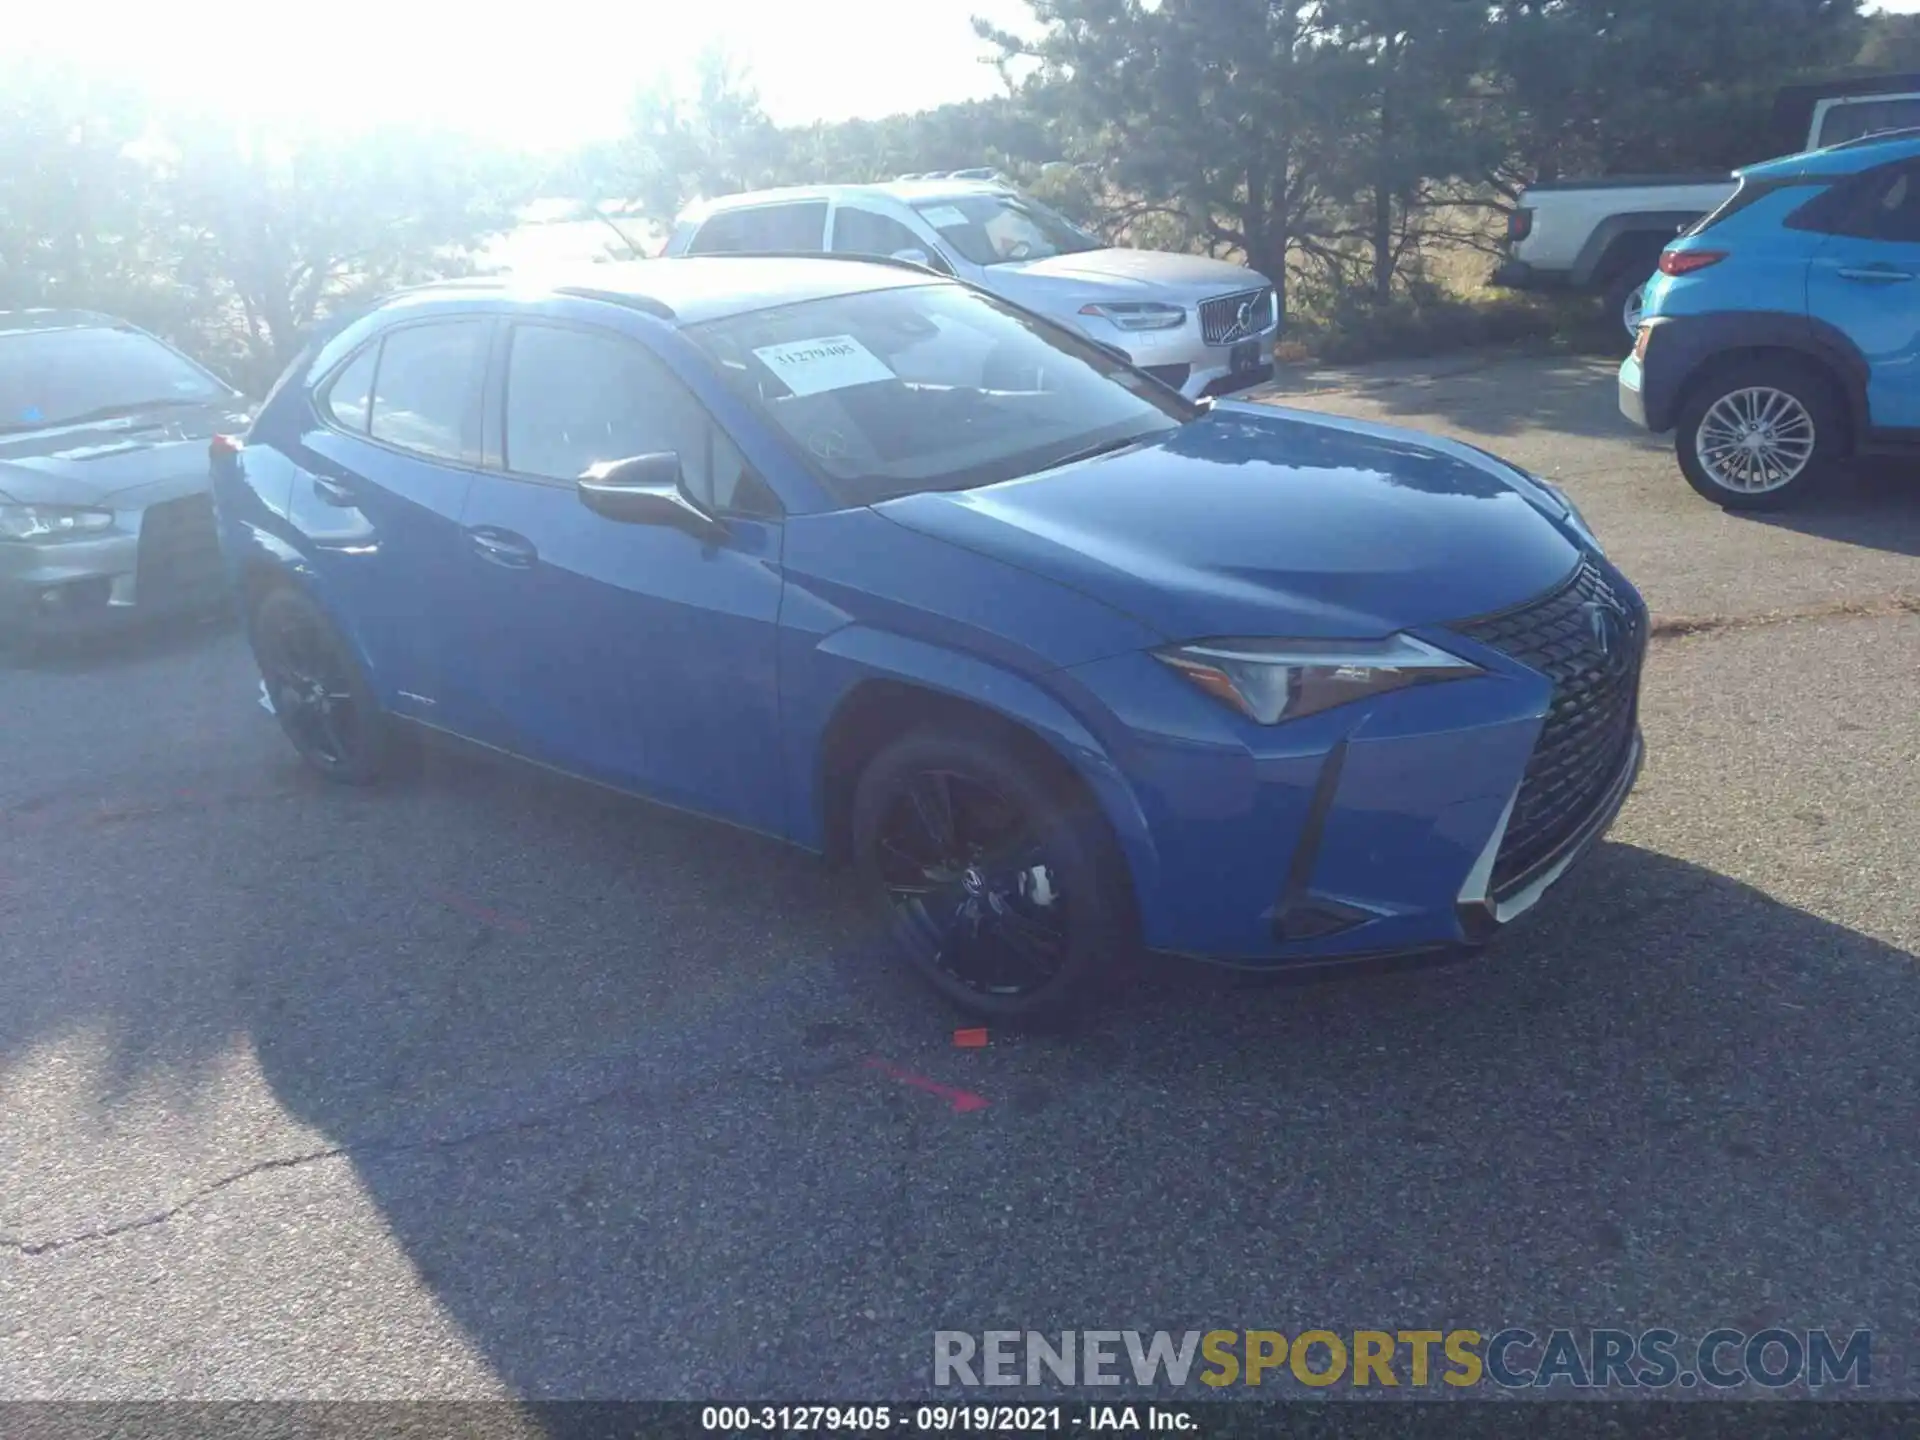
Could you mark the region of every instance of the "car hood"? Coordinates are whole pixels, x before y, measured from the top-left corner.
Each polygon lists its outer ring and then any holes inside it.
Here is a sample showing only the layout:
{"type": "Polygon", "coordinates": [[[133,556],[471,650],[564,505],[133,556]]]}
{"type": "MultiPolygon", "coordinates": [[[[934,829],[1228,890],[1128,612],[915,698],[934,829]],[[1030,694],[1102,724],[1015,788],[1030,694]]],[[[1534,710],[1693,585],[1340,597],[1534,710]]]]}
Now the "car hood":
{"type": "Polygon", "coordinates": [[[247,417],[231,407],[215,406],[161,410],[144,415],[35,431],[0,434],[0,497],[21,503],[91,505],[139,503],[148,489],[178,490],[183,479],[207,480],[209,468],[207,442],[216,433],[246,429],[247,417]]]}
{"type": "Polygon", "coordinates": [[[1565,578],[1580,556],[1555,499],[1497,460],[1470,447],[1408,431],[1245,404],[1224,404],[1164,438],[1121,452],[977,490],[909,495],[875,507],[895,523],[1025,568],[1099,599],[1174,640],[1220,637],[1371,637],[1483,615],[1532,599],[1565,578]]]}
{"type": "Polygon", "coordinates": [[[1009,294],[1080,292],[1112,292],[1147,296],[1171,291],[1185,297],[1209,297],[1262,287],[1269,283],[1263,276],[1240,265],[1196,255],[1120,248],[1108,248],[1029,261],[1008,262],[992,266],[987,273],[994,288],[1005,288],[1009,294]]]}

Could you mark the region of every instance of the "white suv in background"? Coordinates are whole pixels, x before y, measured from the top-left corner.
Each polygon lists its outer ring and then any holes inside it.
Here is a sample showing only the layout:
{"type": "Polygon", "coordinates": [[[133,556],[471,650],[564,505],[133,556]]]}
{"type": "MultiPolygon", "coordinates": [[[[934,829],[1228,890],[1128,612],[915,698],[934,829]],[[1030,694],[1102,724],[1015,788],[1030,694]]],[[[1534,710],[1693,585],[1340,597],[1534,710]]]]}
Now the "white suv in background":
{"type": "Polygon", "coordinates": [[[976,285],[1126,353],[1134,364],[1191,398],[1235,392],[1269,378],[1280,319],[1275,291],[1266,277],[1239,265],[1195,255],[1108,247],[1041,204],[997,183],[946,178],[878,184],[796,187],[727,196],[696,206],[681,216],[664,252],[667,256],[731,253],[847,253],[911,260],[976,285]]]}

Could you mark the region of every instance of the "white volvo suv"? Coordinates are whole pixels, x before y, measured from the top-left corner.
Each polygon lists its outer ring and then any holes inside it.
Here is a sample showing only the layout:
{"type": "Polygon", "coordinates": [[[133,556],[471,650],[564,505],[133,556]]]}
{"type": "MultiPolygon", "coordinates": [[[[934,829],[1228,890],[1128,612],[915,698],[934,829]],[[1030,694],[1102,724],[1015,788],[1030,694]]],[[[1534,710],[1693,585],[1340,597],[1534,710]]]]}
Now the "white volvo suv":
{"type": "Polygon", "coordinates": [[[696,205],[680,217],[664,252],[668,255],[739,253],[843,253],[906,259],[961,278],[1126,353],[1136,365],[1190,398],[1236,392],[1273,376],[1272,348],[1281,328],[1277,297],[1269,279],[1243,266],[1196,255],[1109,247],[1038,202],[996,182],[946,178],[876,184],[794,187],[733,195],[696,205]]]}

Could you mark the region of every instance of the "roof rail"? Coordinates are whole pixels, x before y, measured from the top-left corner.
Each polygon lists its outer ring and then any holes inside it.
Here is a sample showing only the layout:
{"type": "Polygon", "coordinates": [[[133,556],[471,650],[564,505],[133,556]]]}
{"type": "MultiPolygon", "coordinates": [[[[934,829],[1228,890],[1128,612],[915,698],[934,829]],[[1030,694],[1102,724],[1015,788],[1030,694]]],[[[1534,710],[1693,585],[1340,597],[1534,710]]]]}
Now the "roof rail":
{"type": "Polygon", "coordinates": [[[677,318],[672,308],[655,297],[628,292],[583,285],[556,286],[553,293],[573,298],[597,301],[617,305],[665,320],[671,321],[677,318]]]}
{"type": "Polygon", "coordinates": [[[777,250],[758,250],[754,251],[717,251],[666,258],[683,259],[752,258],[757,259],[791,258],[857,262],[892,266],[944,278],[950,278],[945,273],[932,266],[890,255],[844,252],[777,250]]]}

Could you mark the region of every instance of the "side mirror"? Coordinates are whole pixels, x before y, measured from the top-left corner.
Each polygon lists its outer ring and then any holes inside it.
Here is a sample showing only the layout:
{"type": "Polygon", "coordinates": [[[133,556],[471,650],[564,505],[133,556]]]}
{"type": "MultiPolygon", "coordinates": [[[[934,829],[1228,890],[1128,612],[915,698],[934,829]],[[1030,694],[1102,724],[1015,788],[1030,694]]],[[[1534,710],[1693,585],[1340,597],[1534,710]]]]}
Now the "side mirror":
{"type": "Polygon", "coordinates": [[[705,539],[724,533],[726,526],[687,492],[678,453],[658,452],[598,463],[578,478],[577,487],[582,502],[598,515],[620,523],[673,526],[705,539]]]}

